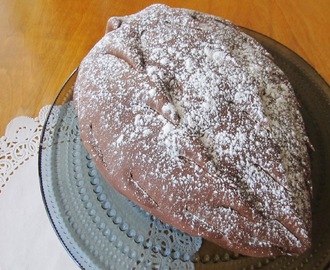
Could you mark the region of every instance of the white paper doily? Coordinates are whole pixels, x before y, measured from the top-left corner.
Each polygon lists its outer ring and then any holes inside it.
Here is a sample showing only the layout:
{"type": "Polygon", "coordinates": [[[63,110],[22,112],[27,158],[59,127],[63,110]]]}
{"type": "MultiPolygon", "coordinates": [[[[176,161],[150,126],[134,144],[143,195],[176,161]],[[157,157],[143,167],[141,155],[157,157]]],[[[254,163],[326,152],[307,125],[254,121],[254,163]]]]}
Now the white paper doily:
{"type": "Polygon", "coordinates": [[[8,124],[5,135],[0,138],[0,248],[0,270],[22,269],[27,270],[56,270],[60,269],[75,270],[80,269],[70,257],[65,250],[56,236],[47,216],[43,203],[40,190],[38,171],[38,152],[40,135],[45,118],[49,110],[50,106],[46,106],[41,109],[38,117],[32,118],[23,116],[15,118],[8,124]]]}
{"type": "Polygon", "coordinates": [[[0,195],[11,177],[18,169],[21,166],[37,154],[43,124],[51,106],[47,105],[40,110],[39,116],[33,119],[33,118],[25,116],[21,116],[13,119],[7,126],[5,135],[0,138],[0,195]]]}

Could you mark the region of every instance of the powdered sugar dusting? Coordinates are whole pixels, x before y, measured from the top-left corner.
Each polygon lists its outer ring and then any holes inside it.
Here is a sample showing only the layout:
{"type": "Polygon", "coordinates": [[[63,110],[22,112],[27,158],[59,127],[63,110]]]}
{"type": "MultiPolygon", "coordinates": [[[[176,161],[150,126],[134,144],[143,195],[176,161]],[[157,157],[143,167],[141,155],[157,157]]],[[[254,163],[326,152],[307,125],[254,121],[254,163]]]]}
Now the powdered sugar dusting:
{"type": "Polygon", "coordinates": [[[264,256],[275,254],[302,252],[310,243],[310,198],[311,188],[309,163],[306,144],[308,140],[305,133],[303,123],[293,91],[283,72],[274,64],[269,54],[254,40],[227,21],[219,18],[183,9],[172,9],[163,5],[153,5],[139,13],[120,19],[92,50],[80,66],[74,98],[79,117],[83,140],[87,148],[97,160],[98,166],[112,185],[119,191],[165,221],[185,231],[206,237],[229,249],[251,255],[264,256]]]}

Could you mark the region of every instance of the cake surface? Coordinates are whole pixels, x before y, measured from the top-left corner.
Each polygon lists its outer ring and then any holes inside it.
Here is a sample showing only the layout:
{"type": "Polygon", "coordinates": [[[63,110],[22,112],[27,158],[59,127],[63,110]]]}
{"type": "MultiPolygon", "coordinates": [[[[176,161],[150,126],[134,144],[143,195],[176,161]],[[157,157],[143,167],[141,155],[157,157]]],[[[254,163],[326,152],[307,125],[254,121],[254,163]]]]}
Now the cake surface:
{"type": "Polygon", "coordinates": [[[112,187],[161,220],[187,233],[198,235],[234,252],[259,257],[287,254],[300,254],[311,246],[311,202],[312,190],[310,164],[307,150],[308,140],[293,90],[285,75],[273,62],[271,55],[253,39],[240,31],[238,27],[221,18],[185,9],[176,9],[163,5],[153,5],[134,15],[109,19],[106,34],[93,48],[80,65],[74,91],[74,103],[78,116],[83,144],[93,157],[99,170],[112,187]]]}

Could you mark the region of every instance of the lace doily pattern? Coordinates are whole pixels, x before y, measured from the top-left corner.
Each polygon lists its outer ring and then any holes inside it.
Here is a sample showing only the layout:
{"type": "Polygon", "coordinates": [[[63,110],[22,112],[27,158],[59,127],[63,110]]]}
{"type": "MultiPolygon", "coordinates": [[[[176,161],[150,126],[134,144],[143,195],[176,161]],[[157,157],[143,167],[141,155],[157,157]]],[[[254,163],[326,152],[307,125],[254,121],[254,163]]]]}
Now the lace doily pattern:
{"type": "Polygon", "coordinates": [[[195,268],[192,261],[202,242],[201,238],[185,234],[170,226],[163,223],[143,210],[111,188],[98,172],[92,159],[82,145],[75,112],[71,101],[65,105],[54,107],[47,123],[42,143],[41,163],[42,181],[42,189],[47,208],[55,228],[59,236],[69,252],[84,269],[185,269],[190,270],[195,268]]]}
{"type": "Polygon", "coordinates": [[[15,118],[7,125],[5,135],[0,138],[0,193],[3,192],[4,187],[16,170],[32,157],[36,155],[38,151],[40,136],[45,120],[50,108],[51,107],[47,105],[40,110],[38,117],[34,118],[23,116],[15,118]]]}

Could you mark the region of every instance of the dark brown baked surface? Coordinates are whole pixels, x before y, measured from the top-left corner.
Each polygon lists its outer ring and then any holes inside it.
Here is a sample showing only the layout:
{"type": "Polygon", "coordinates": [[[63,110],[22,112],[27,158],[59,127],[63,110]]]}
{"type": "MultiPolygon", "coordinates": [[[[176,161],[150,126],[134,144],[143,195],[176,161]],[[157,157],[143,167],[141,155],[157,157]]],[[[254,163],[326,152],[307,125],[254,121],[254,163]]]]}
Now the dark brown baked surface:
{"type": "Polygon", "coordinates": [[[293,90],[284,73],[273,63],[272,58],[255,40],[243,33],[231,23],[220,18],[184,9],[174,9],[164,5],[153,5],[134,15],[109,19],[107,32],[81,63],[74,91],[74,103],[78,116],[82,141],[95,160],[98,168],[111,186],[149,212],[163,221],[191,234],[198,235],[232,251],[253,256],[265,256],[303,253],[311,244],[311,177],[307,147],[309,143],[293,90]]]}

